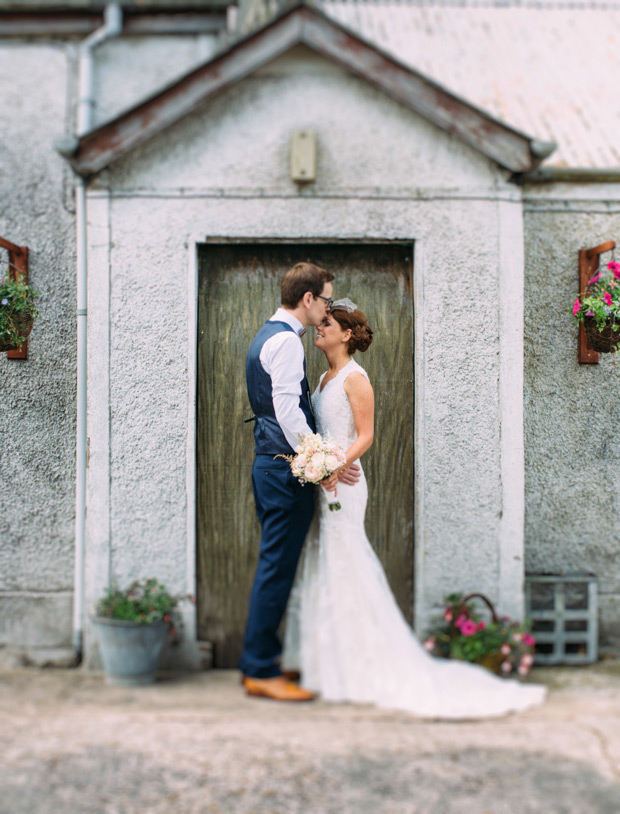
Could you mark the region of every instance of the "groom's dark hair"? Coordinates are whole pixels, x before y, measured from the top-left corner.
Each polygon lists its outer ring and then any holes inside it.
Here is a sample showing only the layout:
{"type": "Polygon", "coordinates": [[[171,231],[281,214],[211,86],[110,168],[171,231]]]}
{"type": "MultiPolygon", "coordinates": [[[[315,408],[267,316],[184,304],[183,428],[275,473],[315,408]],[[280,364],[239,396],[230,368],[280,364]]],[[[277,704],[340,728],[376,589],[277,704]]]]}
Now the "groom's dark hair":
{"type": "Polygon", "coordinates": [[[325,284],[334,279],[334,275],[330,272],[309,262],[299,262],[286,272],[281,283],[281,305],[290,308],[295,308],[306,292],[310,292],[314,297],[318,297],[322,292],[325,284]]]}

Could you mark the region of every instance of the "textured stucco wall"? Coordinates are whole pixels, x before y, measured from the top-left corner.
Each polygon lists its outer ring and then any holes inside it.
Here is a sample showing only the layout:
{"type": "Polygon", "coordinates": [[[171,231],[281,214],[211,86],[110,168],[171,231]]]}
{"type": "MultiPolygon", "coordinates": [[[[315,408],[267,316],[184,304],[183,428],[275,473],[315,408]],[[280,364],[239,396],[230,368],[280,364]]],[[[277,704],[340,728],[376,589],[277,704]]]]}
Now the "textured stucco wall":
{"type": "Polygon", "coordinates": [[[70,173],[52,147],[51,138],[65,132],[68,71],[64,49],[52,45],[4,43],[0,45],[0,170],[0,235],[30,249],[30,281],[40,291],[39,310],[41,314],[31,334],[27,361],[9,360],[0,353],[0,474],[0,648],[38,650],[42,659],[56,657],[70,648],[73,575],[75,363],[74,233],[70,173]]]}
{"type": "Polygon", "coordinates": [[[205,61],[213,54],[217,41],[217,35],[213,34],[198,35],[122,36],[105,42],[95,50],[96,67],[94,87],[96,104],[93,116],[94,126],[110,119],[149,96],[205,61]]]}
{"type": "MultiPolygon", "coordinates": [[[[41,313],[30,338],[28,361],[9,360],[0,353],[0,478],[0,655],[11,662],[23,656],[40,663],[64,661],[71,656],[72,603],[74,575],[76,327],[75,308],[75,213],[72,171],[52,146],[56,138],[73,134],[77,76],[77,48],[75,40],[0,40],[0,203],[0,236],[30,249],[30,280],[40,292],[39,309],[41,313]]],[[[113,115],[208,58],[215,40],[208,35],[179,37],[137,37],[106,43],[95,51],[96,122],[113,115]]]]}
{"type": "Polygon", "coordinates": [[[592,247],[620,235],[620,193],[615,185],[598,189],[558,187],[553,194],[542,189],[528,192],[526,225],[525,367],[526,508],[526,568],[528,573],[573,574],[595,574],[598,578],[600,598],[601,649],[617,651],[620,644],[620,500],[617,487],[620,414],[620,364],[608,354],[600,354],[598,366],[577,364],[577,328],[570,316],[570,308],[578,287],[578,249],[592,247]]]}
{"type": "MultiPolygon", "coordinates": [[[[195,386],[193,320],[195,301],[193,257],[195,245],[210,236],[296,238],[408,238],[416,242],[416,311],[424,323],[417,349],[417,431],[420,460],[416,462],[417,496],[418,625],[422,627],[444,592],[455,589],[484,591],[497,598],[501,579],[502,502],[512,499],[502,482],[500,380],[502,375],[498,301],[502,207],[514,208],[517,239],[520,235],[520,195],[488,161],[366,85],[314,58],[295,63],[284,58],[209,104],[112,167],[95,182],[89,196],[90,261],[89,366],[99,372],[88,403],[90,449],[87,601],[94,600],[109,575],[123,582],[145,572],[159,572],[175,591],[193,589],[192,411],[195,386]],[[302,191],[288,179],[290,131],[308,127],[318,132],[319,166],[317,183],[302,191]]],[[[519,558],[519,524],[506,545],[519,558]]],[[[511,593],[518,606],[520,587],[518,578],[511,593]]]]}

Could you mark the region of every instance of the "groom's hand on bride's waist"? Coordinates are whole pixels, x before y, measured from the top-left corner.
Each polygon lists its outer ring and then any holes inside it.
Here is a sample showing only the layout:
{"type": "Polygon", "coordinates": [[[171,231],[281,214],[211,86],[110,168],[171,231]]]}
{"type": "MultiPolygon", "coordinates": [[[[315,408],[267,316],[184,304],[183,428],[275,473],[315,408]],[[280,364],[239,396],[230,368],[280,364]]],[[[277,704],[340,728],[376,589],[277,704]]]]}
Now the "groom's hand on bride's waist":
{"type": "Polygon", "coordinates": [[[357,463],[353,463],[338,472],[338,481],[339,481],[347,485],[354,485],[360,480],[360,468],[357,463]]]}

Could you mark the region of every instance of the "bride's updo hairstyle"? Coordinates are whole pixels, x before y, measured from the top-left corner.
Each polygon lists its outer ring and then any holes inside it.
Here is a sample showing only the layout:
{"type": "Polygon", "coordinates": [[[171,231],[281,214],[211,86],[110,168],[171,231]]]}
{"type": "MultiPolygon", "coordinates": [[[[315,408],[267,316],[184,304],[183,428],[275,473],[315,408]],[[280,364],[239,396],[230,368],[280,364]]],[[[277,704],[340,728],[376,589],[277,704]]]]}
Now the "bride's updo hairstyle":
{"type": "Polygon", "coordinates": [[[343,330],[351,329],[351,337],[348,343],[347,351],[349,355],[353,355],[356,351],[365,352],[371,344],[373,339],[373,332],[366,320],[366,316],[349,301],[345,299],[345,306],[339,307],[341,301],[336,301],[330,312],[330,314],[338,323],[343,330]]]}

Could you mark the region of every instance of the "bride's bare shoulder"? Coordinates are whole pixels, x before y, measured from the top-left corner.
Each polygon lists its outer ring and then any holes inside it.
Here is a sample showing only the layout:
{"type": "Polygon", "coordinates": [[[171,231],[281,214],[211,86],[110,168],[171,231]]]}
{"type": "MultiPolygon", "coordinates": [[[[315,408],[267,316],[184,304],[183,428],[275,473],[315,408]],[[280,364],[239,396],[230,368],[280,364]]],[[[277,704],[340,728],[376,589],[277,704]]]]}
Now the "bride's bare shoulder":
{"type": "Polygon", "coordinates": [[[347,375],[343,384],[346,394],[351,395],[352,393],[361,394],[372,392],[372,386],[365,370],[359,366],[356,367],[347,375]]]}

